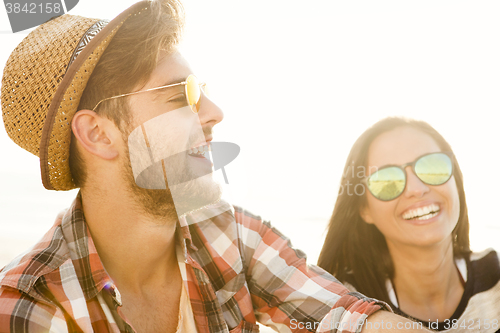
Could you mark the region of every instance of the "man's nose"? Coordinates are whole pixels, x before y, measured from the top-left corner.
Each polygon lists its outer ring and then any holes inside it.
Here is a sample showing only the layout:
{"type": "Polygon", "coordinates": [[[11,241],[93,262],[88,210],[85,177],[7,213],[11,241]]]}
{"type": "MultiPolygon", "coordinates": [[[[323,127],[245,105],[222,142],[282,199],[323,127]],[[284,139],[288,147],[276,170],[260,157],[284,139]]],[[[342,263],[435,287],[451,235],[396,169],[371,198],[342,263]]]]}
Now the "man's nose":
{"type": "Polygon", "coordinates": [[[224,117],[223,111],[212,101],[205,95],[203,95],[200,102],[200,108],[198,114],[200,120],[201,126],[214,126],[218,123],[222,121],[224,117]]]}
{"type": "Polygon", "coordinates": [[[408,197],[415,197],[419,198],[421,197],[426,193],[430,191],[430,190],[427,184],[423,183],[415,174],[412,169],[411,166],[406,167],[407,181],[405,192],[405,196],[408,197]]]}

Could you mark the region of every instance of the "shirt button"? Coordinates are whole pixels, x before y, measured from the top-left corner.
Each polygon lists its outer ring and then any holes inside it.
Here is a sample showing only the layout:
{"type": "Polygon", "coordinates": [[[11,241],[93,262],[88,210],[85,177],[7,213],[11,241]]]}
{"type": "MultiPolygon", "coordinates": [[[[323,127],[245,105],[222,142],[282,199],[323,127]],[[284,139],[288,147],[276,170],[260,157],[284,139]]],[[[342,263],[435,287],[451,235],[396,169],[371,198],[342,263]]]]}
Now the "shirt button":
{"type": "Polygon", "coordinates": [[[118,304],[120,306],[122,305],[122,301],[120,292],[118,290],[114,284],[110,283],[109,283],[104,287],[109,290],[109,292],[114,299],[118,304]]]}
{"type": "Polygon", "coordinates": [[[112,290],[114,291],[114,296],[117,302],[121,307],[122,303],[121,295],[117,288],[116,287],[112,290]]]}

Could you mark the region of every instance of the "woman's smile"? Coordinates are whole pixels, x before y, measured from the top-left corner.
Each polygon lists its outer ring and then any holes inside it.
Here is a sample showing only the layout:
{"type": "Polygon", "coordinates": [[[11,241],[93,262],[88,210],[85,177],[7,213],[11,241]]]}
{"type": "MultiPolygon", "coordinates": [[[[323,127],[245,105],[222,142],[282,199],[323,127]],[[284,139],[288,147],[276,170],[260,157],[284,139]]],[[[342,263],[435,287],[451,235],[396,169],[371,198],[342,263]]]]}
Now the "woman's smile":
{"type": "Polygon", "coordinates": [[[402,219],[408,222],[416,225],[420,225],[430,223],[436,221],[441,212],[440,204],[437,202],[425,202],[420,202],[408,208],[400,215],[402,219]]]}

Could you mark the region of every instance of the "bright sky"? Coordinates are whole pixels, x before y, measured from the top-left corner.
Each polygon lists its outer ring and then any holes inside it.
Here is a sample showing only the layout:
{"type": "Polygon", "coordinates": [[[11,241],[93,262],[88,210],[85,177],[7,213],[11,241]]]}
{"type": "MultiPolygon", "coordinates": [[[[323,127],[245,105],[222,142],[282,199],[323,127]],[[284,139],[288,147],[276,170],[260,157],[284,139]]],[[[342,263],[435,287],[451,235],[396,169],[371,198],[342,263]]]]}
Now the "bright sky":
{"type": "MultiPolygon", "coordinates": [[[[498,18],[500,3],[496,1],[332,1],[256,0],[252,1],[216,0],[187,0],[187,26],[182,50],[198,76],[209,83],[212,95],[225,112],[225,119],[216,129],[214,140],[236,142],[241,148],[241,155],[226,168],[230,193],[234,201],[272,221],[315,261],[319,252],[326,224],[333,207],[344,163],[353,142],[368,126],[389,115],[401,115],[428,121],[452,144],[464,175],[472,232],[472,245],[476,251],[494,245],[500,235],[500,220],[495,208],[499,201],[499,177],[495,174],[500,158],[497,152],[500,135],[497,124],[500,107],[500,22],[498,18]]],[[[76,193],[47,192],[41,185],[38,159],[14,145],[2,128],[0,135],[0,233],[22,245],[36,241],[52,224],[57,212],[69,205],[76,193]]],[[[81,0],[70,14],[111,19],[135,1],[113,1],[81,0]]],[[[12,51],[27,33],[11,34],[4,7],[0,11],[0,70],[12,51]]],[[[12,257],[17,251],[17,246],[0,244],[0,251],[12,257]]]]}

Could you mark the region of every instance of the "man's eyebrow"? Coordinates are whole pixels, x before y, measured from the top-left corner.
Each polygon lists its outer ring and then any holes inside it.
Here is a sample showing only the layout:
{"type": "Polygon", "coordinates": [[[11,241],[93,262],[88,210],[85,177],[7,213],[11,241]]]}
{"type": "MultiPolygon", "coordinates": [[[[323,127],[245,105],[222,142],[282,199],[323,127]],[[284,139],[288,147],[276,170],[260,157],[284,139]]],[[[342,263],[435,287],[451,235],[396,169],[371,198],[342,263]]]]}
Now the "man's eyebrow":
{"type": "Polygon", "coordinates": [[[161,87],[169,85],[178,84],[184,82],[185,82],[186,78],[180,78],[182,79],[177,79],[170,81],[165,82],[161,85],[158,87],[161,87]]]}
{"type": "MultiPolygon", "coordinates": [[[[152,91],[154,97],[153,100],[154,101],[159,97],[157,96],[163,95],[165,92],[165,90],[160,87],[163,87],[178,84],[185,82],[185,78],[183,79],[176,79],[171,81],[165,82],[161,85],[155,88],[159,88],[161,89],[159,89],[151,88],[155,90],[152,91]]],[[[171,88],[179,88],[175,90],[178,93],[181,86],[183,91],[184,91],[184,86],[179,85],[168,88],[169,90],[169,92],[171,88]]]]}
{"type": "MultiPolygon", "coordinates": [[[[166,86],[178,84],[184,82],[185,82],[185,78],[181,79],[177,79],[170,81],[166,82],[163,84],[151,89],[155,89],[151,92],[155,95],[159,95],[163,94],[164,90],[162,89],[156,89],[154,88],[160,88],[166,86]]],[[[175,88],[177,86],[175,86],[171,88],[175,88]]]]}

